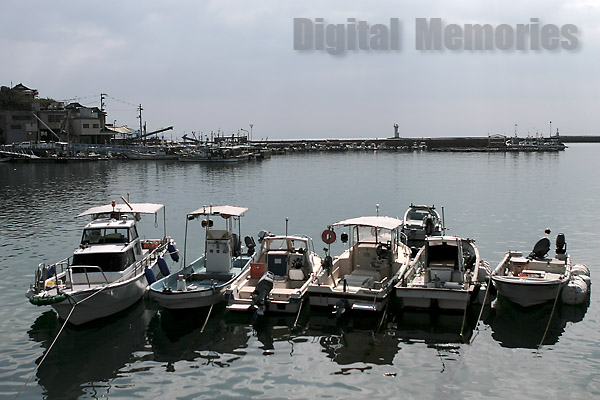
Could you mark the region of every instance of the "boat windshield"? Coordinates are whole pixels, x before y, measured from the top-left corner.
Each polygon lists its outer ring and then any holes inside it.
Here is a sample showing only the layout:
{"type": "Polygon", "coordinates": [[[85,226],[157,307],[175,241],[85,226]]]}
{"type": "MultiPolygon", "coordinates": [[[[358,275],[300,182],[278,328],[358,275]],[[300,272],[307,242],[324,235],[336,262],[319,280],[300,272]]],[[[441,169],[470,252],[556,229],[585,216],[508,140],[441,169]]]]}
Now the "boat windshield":
{"type": "Polygon", "coordinates": [[[274,239],[268,241],[268,250],[272,250],[297,251],[300,249],[306,250],[306,242],[302,240],[286,239],[274,239]]]}
{"type": "MultiPolygon", "coordinates": [[[[122,253],[101,253],[75,254],[73,257],[72,266],[96,266],[101,268],[105,272],[116,272],[125,270],[127,267],[135,262],[135,257],[132,249],[130,249],[126,252],[122,253]]],[[[74,272],[85,272],[80,269],[74,269],[74,272]]],[[[88,272],[96,272],[98,271],[91,270],[88,272]]]]}
{"type": "Polygon", "coordinates": [[[366,226],[355,226],[355,242],[359,242],[366,243],[364,242],[376,243],[392,241],[392,233],[389,229],[372,227],[366,226]]]}
{"type": "Polygon", "coordinates": [[[417,209],[416,209],[414,210],[409,211],[406,219],[411,220],[421,221],[430,214],[427,210],[417,209]]]}
{"type": "MultiPolygon", "coordinates": [[[[129,243],[130,239],[129,228],[90,228],[84,230],[81,243],[85,245],[90,244],[107,244],[129,243]]],[[[132,231],[133,239],[137,236],[134,231],[133,233],[132,231]]]]}

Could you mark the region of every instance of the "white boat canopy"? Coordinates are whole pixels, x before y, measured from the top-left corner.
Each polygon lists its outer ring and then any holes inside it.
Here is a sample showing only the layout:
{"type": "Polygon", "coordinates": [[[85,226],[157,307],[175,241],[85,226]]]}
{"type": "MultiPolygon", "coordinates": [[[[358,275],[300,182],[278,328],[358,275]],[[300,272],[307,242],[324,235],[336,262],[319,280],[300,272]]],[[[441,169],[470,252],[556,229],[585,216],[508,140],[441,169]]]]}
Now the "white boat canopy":
{"type": "Polygon", "coordinates": [[[335,226],[351,226],[349,225],[358,226],[364,226],[380,228],[391,230],[397,229],[399,227],[403,225],[403,221],[399,219],[385,216],[369,216],[365,217],[361,217],[353,218],[337,222],[332,225],[335,226]]]}
{"type": "Polygon", "coordinates": [[[112,204],[101,206],[93,207],[77,215],[77,217],[81,217],[89,215],[94,215],[115,212],[131,214],[155,214],[163,208],[164,208],[164,204],[146,203],[132,203],[124,204],[115,204],[114,208],[112,204]]]}
{"type": "Polygon", "coordinates": [[[224,205],[216,206],[210,205],[212,206],[204,206],[192,212],[188,213],[188,216],[211,215],[219,215],[225,217],[240,217],[250,209],[245,207],[224,205]]]}

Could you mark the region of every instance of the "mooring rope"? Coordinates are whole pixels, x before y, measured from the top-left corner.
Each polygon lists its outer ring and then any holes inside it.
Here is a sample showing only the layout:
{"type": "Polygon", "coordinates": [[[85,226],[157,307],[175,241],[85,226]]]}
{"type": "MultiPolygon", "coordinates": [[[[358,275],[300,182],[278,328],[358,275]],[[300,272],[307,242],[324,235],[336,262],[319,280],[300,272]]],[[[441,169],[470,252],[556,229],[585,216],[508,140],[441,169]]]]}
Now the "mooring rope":
{"type": "MultiPolygon", "coordinates": [[[[69,313],[63,323],[59,331],[46,351],[43,356],[39,363],[15,396],[14,399],[17,399],[18,397],[29,383],[35,374],[39,369],[43,363],[57,341],[60,335],[63,331],[70,318],[74,311],[76,306],[91,298],[109,286],[105,286],[100,289],[96,291],[89,296],[78,302],[74,303],[69,313]]],[[[71,300],[71,296],[67,296],[67,299],[71,300]]]]}
{"type": "Polygon", "coordinates": [[[542,347],[549,329],[558,300],[560,292],[561,292],[561,285],[559,284],[557,289],[557,293],[554,302],[553,306],[548,323],[541,341],[536,351],[536,356],[539,355],[539,352],[541,348],[542,347]]]}

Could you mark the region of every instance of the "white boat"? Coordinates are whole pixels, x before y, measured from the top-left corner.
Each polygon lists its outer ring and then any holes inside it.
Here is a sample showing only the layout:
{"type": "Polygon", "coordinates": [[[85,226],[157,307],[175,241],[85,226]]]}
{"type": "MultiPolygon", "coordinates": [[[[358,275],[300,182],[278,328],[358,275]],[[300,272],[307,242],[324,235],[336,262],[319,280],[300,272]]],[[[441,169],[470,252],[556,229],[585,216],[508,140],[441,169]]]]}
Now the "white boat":
{"type": "Polygon", "coordinates": [[[325,243],[331,244],[337,239],[333,227],[344,226],[349,227],[349,235],[345,232],[340,235],[341,242],[348,243],[348,248],[332,261],[329,256],[325,258],[324,268],[309,287],[309,301],[311,306],[320,307],[333,307],[339,316],[346,310],[382,311],[388,302],[389,295],[397,281],[403,276],[410,263],[411,249],[400,240],[402,220],[384,216],[365,216],[337,222],[324,231],[322,237],[325,243]]]}
{"type": "Polygon", "coordinates": [[[140,239],[136,224],[142,214],[156,214],[165,207],[161,204],[143,203],[133,203],[117,204],[113,201],[112,205],[93,207],[77,216],[92,216],[93,220],[84,227],[81,243],[72,256],[51,265],[40,264],[36,272],[35,282],[26,294],[33,305],[51,305],[57,312],[60,318],[73,324],[78,325],[117,313],[131,306],[142,298],[150,281],[155,280],[160,271],[169,269],[163,257],[167,251],[173,252],[172,257],[178,258],[173,242],[165,233],[161,239],[140,239]]]}
{"type": "Polygon", "coordinates": [[[220,205],[218,206],[205,206],[187,214],[186,223],[186,240],[184,252],[184,268],[151,284],[149,291],[150,297],[155,300],[163,307],[167,309],[184,309],[205,307],[210,306],[225,300],[225,291],[238,276],[249,273],[251,254],[242,254],[240,242],[240,219],[247,212],[249,208],[234,206],[220,205]],[[200,218],[202,226],[205,230],[204,254],[186,266],[187,240],[188,222],[200,218]],[[214,222],[222,219],[224,226],[217,230],[214,226],[214,222]]]}
{"type": "Polygon", "coordinates": [[[258,315],[262,315],[266,312],[287,313],[298,313],[309,286],[315,275],[321,273],[322,258],[315,253],[311,238],[304,235],[267,235],[259,238],[261,246],[254,258],[249,272],[241,275],[232,285],[228,293],[228,309],[236,311],[256,310],[258,315]]]}
{"type": "Polygon", "coordinates": [[[469,304],[478,302],[480,293],[484,293],[487,288],[486,280],[490,274],[489,266],[481,257],[474,240],[452,236],[433,236],[425,238],[425,244],[419,251],[413,260],[408,271],[395,287],[396,298],[401,299],[402,307],[428,309],[433,306],[437,306],[441,310],[465,310],[469,304]]]}
{"type": "Polygon", "coordinates": [[[442,224],[442,220],[435,206],[419,205],[411,204],[404,214],[402,232],[407,238],[407,244],[412,248],[415,255],[419,248],[425,244],[425,238],[428,236],[438,236],[442,235],[443,228],[442,224]]]}
{"type": "Polygon", "coordinates": [[[547,236],[539,240],[532,251],[526,258],[522,252],[509,251],[493,272],[492,279],[499,294],[507,298],[511,301],[524,307],[536,305],[555,300],[559,295],[561,291],[571,278],[571,258],[566,252],[566,244],[563,234],[558,234],[556,242],[556,254],[552,257],[547,257],[551,244],[547,236]]]}

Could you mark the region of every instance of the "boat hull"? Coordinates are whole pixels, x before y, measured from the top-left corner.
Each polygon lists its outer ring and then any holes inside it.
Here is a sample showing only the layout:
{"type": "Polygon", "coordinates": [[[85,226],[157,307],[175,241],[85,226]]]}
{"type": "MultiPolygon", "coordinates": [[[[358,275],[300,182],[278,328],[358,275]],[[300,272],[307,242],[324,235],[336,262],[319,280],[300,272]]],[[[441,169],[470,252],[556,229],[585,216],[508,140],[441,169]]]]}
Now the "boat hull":
{"type": "Polygon", "coordinates": [[[58,314],[60,319],[65,320],[74,325],[79,325],[115,314],[128,308],[140,300],[143,296],[148,284],[145,276],[143,273],[130,280],[119,284],[111,284],[104,288],[98,287],[85,290],[70,292],[65,292],[68,298],[60,303],[51,304],[58,314]],[[73,309],[73,303],[77,305],[73,309]]]}
{"type": "Polygon", "coordinates": [[[469,306],[471,295],[471,290],[463,290],[436,288],[409,288],[397,287],[395,291],[396,298],[401,299],[403,307],[422,309],[427,309],[436,304],[439,309],[444,310],[464,310],[469,306]]]}
{"type": "Polygon", "coordinates": [[[191,290],[183,292],[165,292],[155,291],[151,292],[151,297],[159,303],[163,308],[170,309],[183,309],[208,307],[221,302],[225,300],[225,292],[227,285],[213,288],[209,288],[201,290],[191,290]]]}
{"type": "Polygon", "coordinates": [[[559,296],[562,289],[566,284],[568,280],[566,279],[555,281],[537,281],[530,279],[522,279],[516,278],[496,276],[492,278],[498,294],[523,307],[528,307],[542,304],[546,302],[555,300],[559,296]]]}
{"type": "Polygon", "coordinates": [[[249,273],[251,256],[241,256],[234,259],[229,273],[221,274],[212,274],[206,272],[204,255],[186,267],[160,280],[151,285],[149,289],[149,296],[160,304],[165,309],[186,309],[208,307],[226,300],[226,291],[234,280],[241,275],[249,273]],[[178,287],[178,280],[180,276],[185,277],[185,289],[178,287]]]}
{"type": "Polygon", "coordinates": [[[345,303],[351,310],[380,312],[384,309],[388,302],[389,298],[390,289],[386,288],[375,293],[370,293],[365,290],[358,292],[335,290],[330,287],[325,285],[317,286],[314,285],[309,288],[309,303],[312,307],[333,308],[337,308],[341,302],[345,303]]]}

